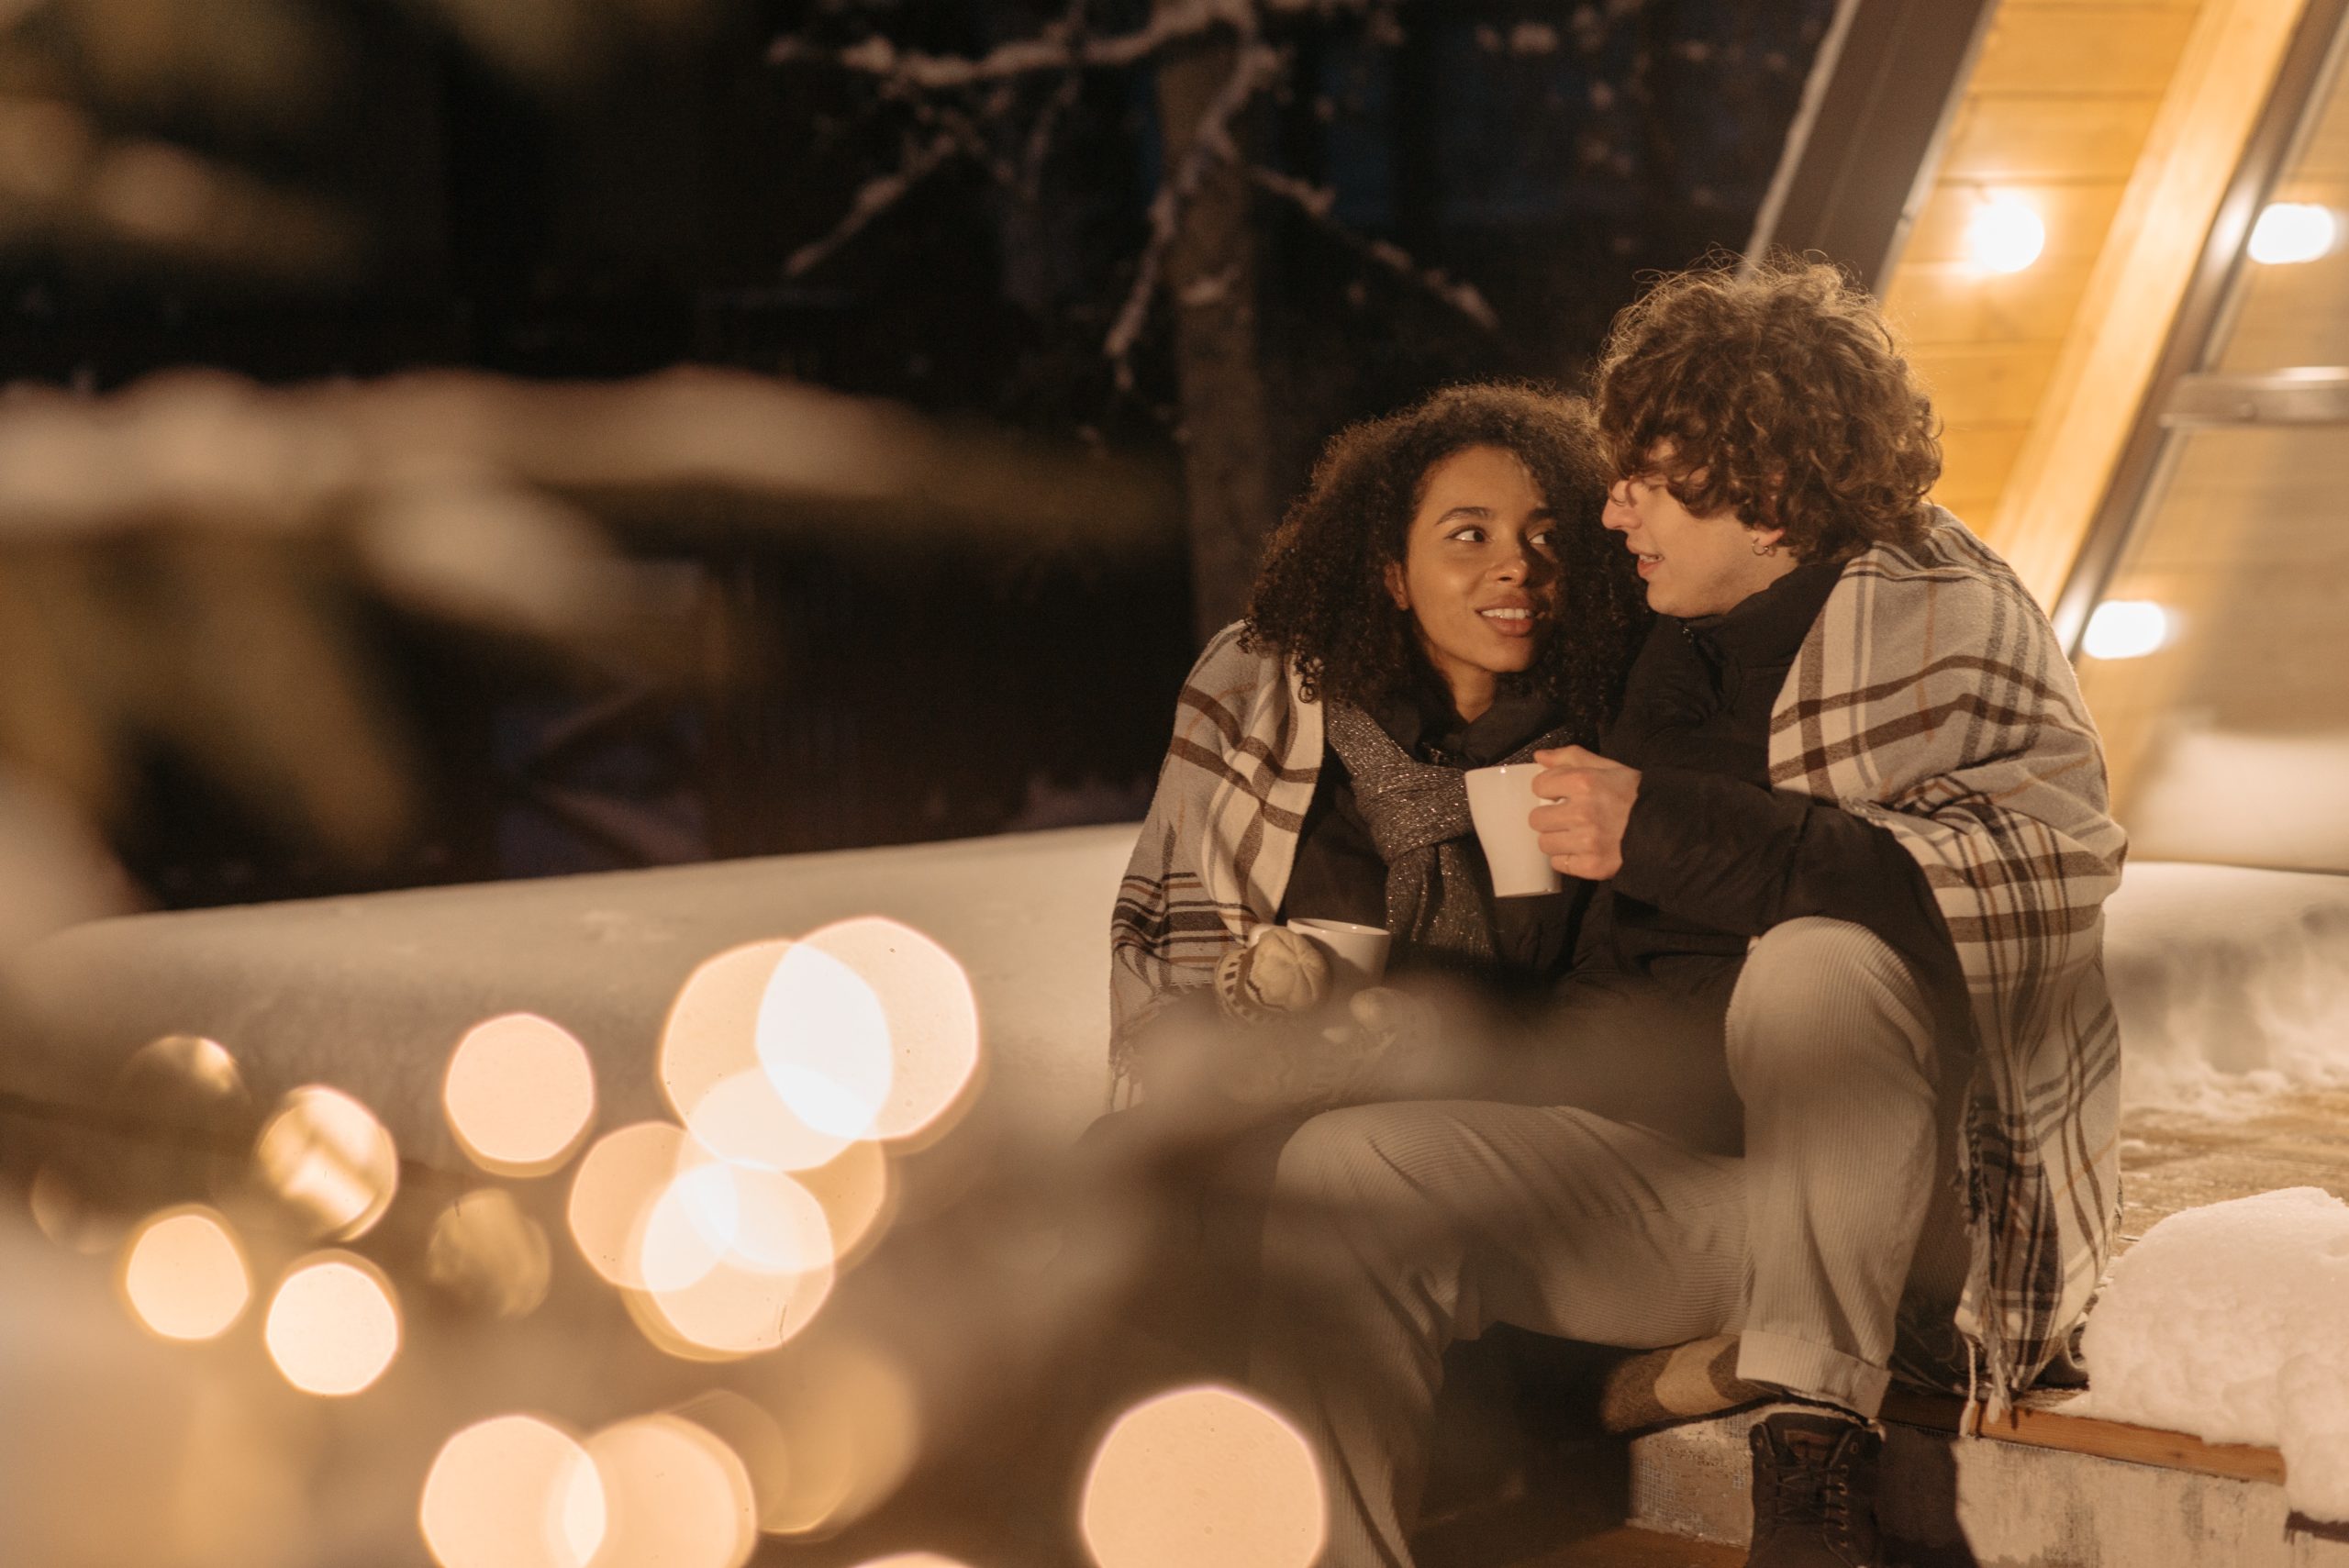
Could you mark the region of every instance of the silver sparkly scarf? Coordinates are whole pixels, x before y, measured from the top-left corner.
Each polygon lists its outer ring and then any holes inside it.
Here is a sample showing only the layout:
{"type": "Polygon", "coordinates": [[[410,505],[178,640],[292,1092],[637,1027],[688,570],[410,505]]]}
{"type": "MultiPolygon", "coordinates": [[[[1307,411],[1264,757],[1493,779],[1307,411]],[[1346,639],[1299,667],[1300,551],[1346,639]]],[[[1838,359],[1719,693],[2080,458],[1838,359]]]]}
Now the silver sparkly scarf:
{"type": "MultiPolygon", "coordinates": [[[[1351,774],[1355,800],[1386,868],[1386,898],[1387,923],[1394,942],[1442,962],[1487,962],[1494,958],[1492,895],[1488,870],[1475,840],[1463,769],[1419,762],[1403,750],[1376,720],[1353,704],[1330,701],[1326,709],[1327,740],[1351,774]]],[[[1534,739],[1503,759],[1504,762],[1529,762],[1538,751],[1573,743],[1572,730],[1562,727],[1534,739]]]]}

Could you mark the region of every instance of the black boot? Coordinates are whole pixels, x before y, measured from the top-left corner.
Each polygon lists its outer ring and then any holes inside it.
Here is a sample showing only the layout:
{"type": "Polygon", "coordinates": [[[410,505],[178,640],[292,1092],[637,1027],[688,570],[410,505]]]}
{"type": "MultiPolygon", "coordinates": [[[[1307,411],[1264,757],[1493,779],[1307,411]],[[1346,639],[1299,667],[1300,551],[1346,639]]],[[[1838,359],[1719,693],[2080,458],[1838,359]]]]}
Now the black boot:
{"type": "Polygon", "coordinates": [[[1753,1529],[1748,1568],[1885,1568],[1873,1503],[1881,1439],[1872,1427],[1840,1415],[1782,1412],[1769,1416],[1752,1429],[1753,1529]]]}

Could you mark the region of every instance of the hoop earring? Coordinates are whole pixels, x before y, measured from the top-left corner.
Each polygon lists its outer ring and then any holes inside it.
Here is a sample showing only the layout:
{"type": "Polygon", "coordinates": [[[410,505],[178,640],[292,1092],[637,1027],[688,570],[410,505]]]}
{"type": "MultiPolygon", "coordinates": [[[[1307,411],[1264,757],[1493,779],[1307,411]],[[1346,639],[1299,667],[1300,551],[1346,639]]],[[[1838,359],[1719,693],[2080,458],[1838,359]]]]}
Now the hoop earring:
{"type": "Polygon", "coordinates": [[[1753,553],[1758,557],[1767,557],[1776,553],[1777,546],[1774,544],[1767,544],[1757,541],[1753,548],[1753,553]]]}

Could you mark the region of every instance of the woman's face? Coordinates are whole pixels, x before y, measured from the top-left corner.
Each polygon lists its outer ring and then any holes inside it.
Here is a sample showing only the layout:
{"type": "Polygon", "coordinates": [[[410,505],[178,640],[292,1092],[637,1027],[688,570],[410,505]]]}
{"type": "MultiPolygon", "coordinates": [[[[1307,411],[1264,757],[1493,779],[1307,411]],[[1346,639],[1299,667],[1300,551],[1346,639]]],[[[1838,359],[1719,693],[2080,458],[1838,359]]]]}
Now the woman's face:
{"type": "Polygon", "coordinates": [[[1473,720],[1490,706],[1497,676],[1530,668],[1556,616],[1559,579],[1557,539],[1560,525],[1523,460],[1506,448],[1481,444],[1452,454],[1429,468],[1408,534],[1404,561],[1387,568],[1387,587],[1397,606],[1411,614],[1421,647],[1451,690],[1462,718],[1473,720]]]}

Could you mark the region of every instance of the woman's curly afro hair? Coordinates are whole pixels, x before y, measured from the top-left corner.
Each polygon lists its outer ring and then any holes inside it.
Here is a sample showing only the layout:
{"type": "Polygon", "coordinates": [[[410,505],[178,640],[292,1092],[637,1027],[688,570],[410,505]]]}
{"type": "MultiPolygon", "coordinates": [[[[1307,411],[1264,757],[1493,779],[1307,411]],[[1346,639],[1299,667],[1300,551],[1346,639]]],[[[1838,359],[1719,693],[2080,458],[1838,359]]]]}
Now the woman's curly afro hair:
{"type": "Polygon", "coordinates": [[[1308,697],[1365,705],[1434,679],[1409,613],[1397,607],[1386,588],[1386,569],[1404,561],[1410,525],[1431,468],[1455,453],[1486,444],[1507,450],[1522,461],[1559,520],[1557,611],[1553,629],[1528,672],[1504,679],[1504,690],[1539,690],[1560,706],[1562,721],[1593,741],[1612,712],[1638,640],[1650,619],[1628,552],[1599,524],[1609,472],[1587,406],[1583,401],[1531,385],[1488,384],[1449,387],[1402,411],[1343,428],[1325,447],[1305,494],[1293,504],[1268,545],[1245,623],[1249,648],[1285,654],[1298,668],[1308,697]]]}
{"type": "Polygon", "coordinates": [[[1841,561],[1875,543],[1914,543],[1927,524],[1927,496],[1942,466],[1937,421],[1925,394],[1876,302],[1831,266],[1780,254],[1741,275],[1725,263],[1667,276],[1617,316],[1598,366],[1594,402],[1615,477],[1653,475],[1659,443],[1673,448],[1667,471],[1656,475],[1679,503],[1699,516],[1731,509],[1751,528],[1783,527],[1787,547],[1801,562],[1841,561]]]}

